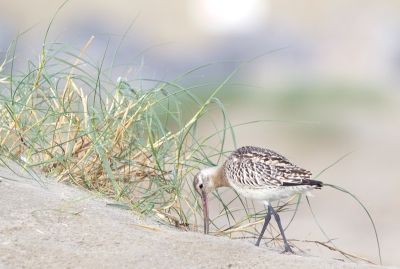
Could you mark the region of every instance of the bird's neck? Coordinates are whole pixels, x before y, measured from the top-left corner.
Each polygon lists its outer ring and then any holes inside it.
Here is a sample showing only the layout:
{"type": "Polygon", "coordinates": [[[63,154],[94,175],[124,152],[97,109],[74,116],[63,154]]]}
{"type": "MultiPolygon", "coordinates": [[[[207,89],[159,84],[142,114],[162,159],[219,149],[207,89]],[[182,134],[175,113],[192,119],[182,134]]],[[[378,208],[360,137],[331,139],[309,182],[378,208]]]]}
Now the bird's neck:
{"type": "Polygon", "coordinates": [[[213,168],[208,168],[213,179],[212,181],[214,186],[214,188],[225,187],[230,187],[229,181],[227,179],[225,175],[224,169],[224,165],[219,165],[221,166],[211,167],[213,168]]]}

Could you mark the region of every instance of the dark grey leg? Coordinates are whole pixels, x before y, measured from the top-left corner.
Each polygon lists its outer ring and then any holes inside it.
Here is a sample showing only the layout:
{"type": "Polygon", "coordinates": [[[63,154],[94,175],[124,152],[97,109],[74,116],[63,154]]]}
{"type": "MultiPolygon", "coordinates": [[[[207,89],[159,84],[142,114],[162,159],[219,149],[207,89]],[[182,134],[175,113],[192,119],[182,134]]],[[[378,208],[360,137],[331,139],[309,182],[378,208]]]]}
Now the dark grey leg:
{"type": "Polygon", "coordinates": [[[255,246],[259,246],[261,240],[265,232],[267,226],[271,218],[271,210],[269,205],[268,208],[268,212],[265,218],[265,221],[260,234],[258,239],[255,245],[255,246]]]}
{"type": "Polygon", "coordinates": [[[271,205],[268,205],[269,209],[271,210],[274,215],[275,219],[277,223],[281,234],[284,242],[285,249],[282,253],[288,252],[288,251],[293,253],[290,246],[287,241],[285,236],[284,231],[281,224],[280,218],[277,212],[273,209],[271,205]]]}

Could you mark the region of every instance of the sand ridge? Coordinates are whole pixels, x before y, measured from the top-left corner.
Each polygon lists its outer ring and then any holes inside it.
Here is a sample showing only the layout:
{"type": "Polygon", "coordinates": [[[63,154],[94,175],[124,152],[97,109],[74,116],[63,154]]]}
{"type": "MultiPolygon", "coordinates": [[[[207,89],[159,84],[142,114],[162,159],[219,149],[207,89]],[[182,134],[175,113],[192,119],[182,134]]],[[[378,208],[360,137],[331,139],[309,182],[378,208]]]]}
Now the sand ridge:
{"type": "Polygon", "coordinates": [[[206,236],[201,233],[178,231],[160,224],[152,219],[139,218],[138,213],[107,206],[110,200],[97,198],[95,194],[64,183],[57,183],[42,177],[34,179],[27,173],[21,173],[21,167],[11,163],[11,170],[0,164],[0,268],[256,268],[317,268],[397,268],[346,262],[331,259],[293,255],[281,255],[276,251],[265,248],[257,248],[250,243],[213,236],[206,236]]]}

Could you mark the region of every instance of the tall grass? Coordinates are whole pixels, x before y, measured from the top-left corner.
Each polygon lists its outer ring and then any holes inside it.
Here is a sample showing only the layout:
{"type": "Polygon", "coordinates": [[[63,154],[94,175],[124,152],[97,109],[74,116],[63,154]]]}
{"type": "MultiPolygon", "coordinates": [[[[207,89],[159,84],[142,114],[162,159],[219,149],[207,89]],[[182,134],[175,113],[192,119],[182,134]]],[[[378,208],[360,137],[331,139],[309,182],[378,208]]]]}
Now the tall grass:
{"type": "MultiPolygon", "coordinates": [[[[25,168],[34,167],[59,181],[68,181],[85,188],[99,192],[145,214],[150,214],[176,226],[186,226],[191,223],[199,208],[191,183],[191,175],[198,170],[200,165],[211,165],[225,154],[225,142],[228,138],[236,140],[223,104],[214,96],[230,79],[218,85],[201,85],[190,88],[180,87],[178,81],[205,65],[190,71],[168,82],[151,79],[133,79],[129,81],[125,77],[127,70],[114,80],[113,66],[105,69],[102,62],[110,55],[106,51],[100,64],[85,53],[94,38],[89,38],[86,45],[79,48],[70,44],[47,42],[47,33],[42,50],[35,62],[28,61],[27,71],[16,72],[13,67],[19,37],[15,39],[9,48],[1,68],[0,121],[0,154],[4,157],[17,161],[25,168]],[[198,136],[198,123],[201,118],[216,129],[210,135],[198,136]],[[214,87],[214,91],[203,101],[192,92],[203,87],[214,87]],[[215,113],[219,110],[222,116],[222,123],[216,122],[210,112],[215,113]],[[145,83],[151,87],[144,88],[145,83]],[[217,141],[211,144],[210,139],[217,141]]],[[[111,63],[115,60],[118,51],[112,53],[111,63]]]]}
{"type": "MultiPolygon", "coordinates": [[[[205,166],[213,166],[229,153],[225,147],[227,140],[236,143],[233,129],[223,105],[215,96],[228,82],[233,75],[248,62],[240,63],[237,69],[219,85],[206,84],[187,88],[179,85],[179,81],[195,71],[209,65],[202,66],[186,73],[169,82],[140,78],[126,79],[130,65],[115,79],[115,67],[105,68],[103,63],[109,54],[106,50],[100,63],[85,53],[94,37],[88,39],[87,43],[81,47],[57,42],[48,42],[46,34],[42,50],[36,61],[28,61],[26,72],[15,72],[13,65],[17,49],[18,37],[13,41],[6,54],[0,69],[0,155],[4,164],[8,158],[17,161],[24,169],[35,168],[58,181],[67,181],[117,200],[113,205],[131,209],[156,218],[160,221],[179,228],[196,229],[201,217],[201,209],[192,186],[193,174],[205,166]],[[205,98],[199,98],[194,92],[205,87],[215,89],[205,98]],[[199,122],[215,128],[208,134],[199,133],[199,122]],[[216,113],[222,116],[215,118],[216,113]]],[[[228,201],[221,198],[222,193],[216,191],[213,195],[220,203],[220,212],[212,222],[215,228],[213,233],[235,237],[255,238],[258,233],[257,226],[264,221],[265,209],[260,209],[251,201],[236,195],[228,201]],[[240,206],[233,209],[230,205],[238,202],[240,206]]],[[[296,202],[290,201],[279,207],[280,212],[294,206],[293,219],[300,203],[300,196],[296,202]]],[[[271,229],[271,238],[276,244],[280,243],[275,232],[271,229]]],[[[111,56],[112,64],[118,54],[118,48],[111,56]]]]}

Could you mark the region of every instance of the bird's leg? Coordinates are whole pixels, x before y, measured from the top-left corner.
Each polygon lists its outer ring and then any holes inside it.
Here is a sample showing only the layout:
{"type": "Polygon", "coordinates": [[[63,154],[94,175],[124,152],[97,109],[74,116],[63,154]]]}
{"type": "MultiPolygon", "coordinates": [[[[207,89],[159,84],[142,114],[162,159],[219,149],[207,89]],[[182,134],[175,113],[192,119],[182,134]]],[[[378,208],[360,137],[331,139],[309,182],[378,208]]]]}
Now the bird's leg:
{"type": "Polygon", "coordinates": [[[271,213],[270,206],[268,206],[268,212],[265,218],[265,221],[260,234],[258,239],[255,245],[255,246],[259,246],[259,245],[264,233],[265,233],[266,228],[271,218],[271,213]]]}
{"type": "Polygon", "coordinates": [[[281,234],[284,242],[285,250],[281,253],[290,252],[294,253],[291,248],[287,241],[285,236],[284,231],[281,224],[280,218],[277,212],[273,209],[271,205],[268,205],[269,209],[271,210],[274,215],[275,219],[277,223],[281,234]]]}

